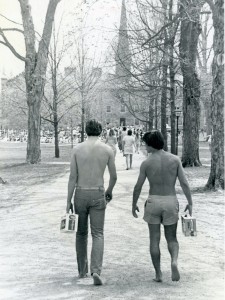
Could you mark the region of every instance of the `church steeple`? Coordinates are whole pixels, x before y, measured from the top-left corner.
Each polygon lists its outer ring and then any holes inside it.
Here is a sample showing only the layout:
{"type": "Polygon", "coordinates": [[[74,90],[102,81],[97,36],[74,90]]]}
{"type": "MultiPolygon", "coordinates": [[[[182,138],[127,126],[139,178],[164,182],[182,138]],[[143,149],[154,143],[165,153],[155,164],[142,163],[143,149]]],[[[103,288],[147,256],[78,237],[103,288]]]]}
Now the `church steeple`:
{"type": "Polygon", "coordinates": [[[129,45],[127,29],[127,14],[126,9],[125,0],[122,0],[121,14],[119,32],[117,49],[115,57],[116,63],[116,68],[115,73],[116,77],[126,80],[129,76],[129,72],[131,63],[131,59],[129,49],[129,45]]]}

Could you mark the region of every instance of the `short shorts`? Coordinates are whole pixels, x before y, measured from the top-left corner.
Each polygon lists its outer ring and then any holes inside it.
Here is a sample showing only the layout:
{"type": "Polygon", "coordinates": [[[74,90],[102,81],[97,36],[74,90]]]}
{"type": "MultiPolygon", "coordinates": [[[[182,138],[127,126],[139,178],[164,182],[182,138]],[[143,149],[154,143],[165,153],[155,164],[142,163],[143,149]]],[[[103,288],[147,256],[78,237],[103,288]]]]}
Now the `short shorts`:
{"type": "Polygon", "coordinates": [[[171,225],[177,223],[177,222],[179,218],[179,203],[177,199],[176,195],[161,196],[162,195],[149,195],[148,199],[146,201],[145,205],[144,216],[143,218],[147,223],[152,224],[156,224],[171,225]]]}

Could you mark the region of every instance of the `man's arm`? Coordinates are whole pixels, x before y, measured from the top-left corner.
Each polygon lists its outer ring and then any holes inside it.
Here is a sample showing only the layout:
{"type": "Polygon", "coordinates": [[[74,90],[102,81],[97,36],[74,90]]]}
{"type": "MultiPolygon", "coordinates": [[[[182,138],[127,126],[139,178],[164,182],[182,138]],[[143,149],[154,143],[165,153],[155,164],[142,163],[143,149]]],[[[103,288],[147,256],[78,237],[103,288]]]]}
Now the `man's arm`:
{"type": "Polygon", "coordinates": [[[109,157],[108,164],[109,175],[110,173],[109,185],[105,193],[106,197],[106,200],[109,202],[112,198],[112,191],[116,183],[117,179],[117,175],[116,171],[115,160],[113,152],[110,148],[109,151],[109,157]]]}
{"type": "Polygon", "coordinates": [[[146,177],[145,162],[144,162],[141,164],[139,176],[136,184],[133,191],[133,200],[132,209],[132,213],[135,218],[139,217],[138,216],[136,212],[136,209],[139,213],[139,209],[137,205],[138,199],[140,195],[142,188],[143,184],[144,184],[146,177]]]}
{"type": "Polygon", "coordinates": [[[187,199],[188,203],[188,204],[185,209],[185,211],[188,210],[191,217],[192,213],[192,203],[193,205],[192,198],[190,188],[184,172],[180,159],[179,158],[178,173],[178,178],[182,189],[187,199]]]}
{"type": "Polygon", "coordinates": [[[70,169],[70,174],[68,184],[68,191],[67,202],[66,213],[69,213],[70,208],[71,204],[71,202],[74,191],[77,181],[78,173],[76,161],[75,151],[74,151],[71,158],[70,169]]]}

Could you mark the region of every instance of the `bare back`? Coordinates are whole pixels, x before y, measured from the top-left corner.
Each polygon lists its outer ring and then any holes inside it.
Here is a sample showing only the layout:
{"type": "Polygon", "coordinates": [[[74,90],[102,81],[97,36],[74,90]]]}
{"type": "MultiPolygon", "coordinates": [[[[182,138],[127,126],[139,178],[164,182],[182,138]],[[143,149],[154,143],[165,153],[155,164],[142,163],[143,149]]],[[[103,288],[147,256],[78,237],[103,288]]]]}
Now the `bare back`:
{"type": "Polygon", "coordinates": [[[174,155],[164,151],[163,149],[153,153],[147,158],[143,164],[150,186],[150,195],[175,195],[176,193],[175,189],[175,185],[178,173],[179,159],[174,155]]]}
{"type": "Polygon", "coordinates": [[[106,166],[110,163],[110,160],[114,160],[113,153],[109,146],[105,145],[101,141],[97,140],[93,141],[91,140],[87,140],[77,146],[74,152],[73,156],[76,161],[77,173],[77,185],[84,187],[90,187],[103,186],[104,182],[103,177],[106,166]]]}

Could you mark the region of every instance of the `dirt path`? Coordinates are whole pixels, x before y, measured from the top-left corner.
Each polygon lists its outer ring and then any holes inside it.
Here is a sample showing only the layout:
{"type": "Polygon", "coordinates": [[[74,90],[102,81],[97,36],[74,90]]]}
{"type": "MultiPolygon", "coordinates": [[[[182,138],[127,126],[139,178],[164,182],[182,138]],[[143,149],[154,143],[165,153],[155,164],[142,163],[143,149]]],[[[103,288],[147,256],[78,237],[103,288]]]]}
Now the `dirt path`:
{"type": "MultiPolygon", "coordinates": [[[[178,228],[178,237],[180,245],[179,265],[181,276],[181,281],[177,283],[171,282],[170,260],[162,230],[161,250],[162,258],[163,283],[159,284],[152,281],[154,273],[149,254],[149,243],[147,225],[142,219],[144,202],[148,190],[147,183],[144,187],[139,205],[141,211],[139,219],[134,219],[131,214],[131,203],[132,191],[138,175],[138,168],[143,157],[136,155],[134,159],[134,170],[125,171],[125,160],[119,152],[116,159],[118,174],[118,182],[115,189],[113,201],[107,207],[105,230],[105,244],[104,263],[102,276],[105,282],[103,287],[93,287],[91,278],[78,280],[74,248],[74,236],[60,233],[59,228],[60,217],[65,213],[68,174],[59,178],[52,185],[43,184],[30,189],[21,205],[12,207],[8,212],[0,217],[0,234],[1,238],[0,257],[0,299],[8,300],[69,299],[83,300],[120,299],[161,300],[172,299],[219,300],[224,298],[224,198],[221,192],[194,195],[194,211],[197,219],[198,237],[186,237],[182,235],[180,221],[178,228]]],[[[186,201],[181,193],[179,197],[181,210],[185,207],[186,201]]],[[[106,173],[106,183],[109,177],[106,173]]]]}

